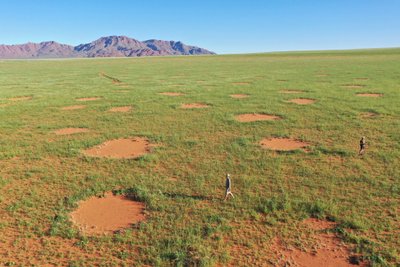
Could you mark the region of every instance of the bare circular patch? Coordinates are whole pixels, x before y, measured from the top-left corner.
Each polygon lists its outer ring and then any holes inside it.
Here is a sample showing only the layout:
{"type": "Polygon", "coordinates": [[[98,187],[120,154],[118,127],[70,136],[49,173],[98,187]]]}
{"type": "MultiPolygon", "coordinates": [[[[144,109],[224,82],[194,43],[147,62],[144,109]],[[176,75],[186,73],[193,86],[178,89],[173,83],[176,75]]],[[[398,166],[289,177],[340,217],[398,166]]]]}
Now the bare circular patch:
{"type": "Polygon", "coordinates": [[[101,198],[95,196],[80,202],[78,208],[70,214],[72,222],[83,232],[87,234],[110,234],[116,231],[131,227],[131,225],[139,222],[145,220],[144,210],[145,206],[143,203],[129,200],[129,199],[123,196],[116,196],[111,193],[107,193],[101,198]]]}
{"type": "Polygon", "coordinates": [[[130,106],[124,106],[120,107],[115,107],[108,110],[111,112],[128,112],[132,110],[132,107],[130,106]]]}
{"type": "Polygon", "coordinates": [[[186,109],[191,109],[204,108],[208,108],[209,106],[210,105],[199,103],[191,103],[189,104],[183,104],[182,103],[181,108],[186,109]]]}
{"type": "Polygon", "coordinates": [[[236,99],[238,99],[248,98],[250,96],[247,94],[233,94],[229,96],[236,99]]]}
{"type": "Polygon", "coordinates": [[[383,96],[383,94],[377,93],[358,93],[357,96],[366,97],[379,97],[383,96]]]}
{"type": "Polygon", "coordinates": [[[9,98],[10,101],[22,101],[31,100],[32,98],[32,96],[19,96],[17,97],[9,98]]]}
{"type": "Polygon", "coordinates": [[[78,101],[83,102],[88,101],[94,101],[102,99],[101,97],[87,97],[85,98],[79,98],[75,100],[78,101]]]}
{"type": "Polygon", "coordinates": [[[303,93],[305,92],[301,90],[285,89],[283,90],[282,90],[279,92],[286,94],[296,94],[303,93]]]}
{"type": "Polygon", "coordinates": [[[137,158],[151,152],[150,151],[152,146],[146,138],[138,137],[133,138],[125,139],[119,139],[107,141],[99,145],[89,149],[83,151],[84,155],[95,157],[101,157],[119,159],[132,159],[137,158]]]}
{"type": "MultiPolygon", "coordinates": [[[[327,230],[334,228],[337,224],[335,223],[312,218],[304,220],[303,225],[314,232],[312,236],[317,245],[311,249],[305,249],[291,248],[289,249],[281,243],[280,239],[276,238],[272,244],[270,249],[277,254],[280,262],[279,262],[278,266],[308,266],[312,267],[323,266],[332,267],[336,266],[347,267],[355,266],[348,261],[351,255],[351,249],[346,245],[332,232],[327,232],[327,230]]],[[[360,266],[370,266],[366,262],[362,262],[360,266]]]]}
{"type": "Polygon", "coordinates": [[[377,117],[378,115],[377,113],[369,112],[363,112],[365,113],[361,113],[360,116],[364,118],[368,118],[377,117]]]}
{"type": "Polygon", "coordinates": [[[365,85],[359,84],[345,84],[341,85],[342,87],[349,88],[361,88],[365,87],[365,85]]]}
{"type": "Polygon", "coordinates": [[[262,121],[266,121],[277,120],[281,119],[281,117],[273,115],[266,114],[250,113],[248,114],[242,114],[235,116],[235,119],[240,122],[247,122],[262,121]]]}
{"type": "Polygon", "coordinates": [[[183,93],[175,92],[163,92],[158,94],[169,96],[180,96],[184,95],[183,93]]]}
{"type": "Polygon", "coordinates": [[[260,145],[264,148],[272,150],[283,151],[288,151],[300,149],[309,146],[309,144],[301,141],[289,138],[267,138],[269,139],[264,139],[260,141],[260,145]]]}
{"type": "Polygon", "coordinates": [[[60,129],[53,132],[57,135],[69,135],[73,134],[89,132],[89,130],[85,128],[63,128],[65,129],[60,129]]]}
{"type": "Polygon", "coordinates": [[[315,101],[315,99],[299,98],[295,99],[288,100],[290,101],[288,102],[295,103],[301,105],[305,105],[314,103],[315,101]]]}
{"type": "Polygon", "coordinates": [[[71,106],[63,107],[62,110],[74,110],[83,109],[87,106],[83,105],[75,105],[71,106]]]}

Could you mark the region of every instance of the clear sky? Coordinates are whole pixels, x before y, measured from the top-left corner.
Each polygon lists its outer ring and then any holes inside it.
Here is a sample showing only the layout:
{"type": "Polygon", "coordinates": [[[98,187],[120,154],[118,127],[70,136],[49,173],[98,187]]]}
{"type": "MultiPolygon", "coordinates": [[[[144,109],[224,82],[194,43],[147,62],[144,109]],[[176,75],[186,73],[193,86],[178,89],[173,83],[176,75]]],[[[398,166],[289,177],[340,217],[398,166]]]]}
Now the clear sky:
{"type": "Polygon", "coordinates": [[[185,43],[200,46],[219,53],[237,53],[298,50],[363,48],[384,47],[400,47],[400,0],[191,0],[183,1],[141,0],[116,0],[108,1],[96,0],[0,0],[0,44],[14,44],[52,40],[73,45],[92,41],[102,36],[115,35],[124,35],[141,40],[153,39],[172,40],[179,40],[185,43]]]}

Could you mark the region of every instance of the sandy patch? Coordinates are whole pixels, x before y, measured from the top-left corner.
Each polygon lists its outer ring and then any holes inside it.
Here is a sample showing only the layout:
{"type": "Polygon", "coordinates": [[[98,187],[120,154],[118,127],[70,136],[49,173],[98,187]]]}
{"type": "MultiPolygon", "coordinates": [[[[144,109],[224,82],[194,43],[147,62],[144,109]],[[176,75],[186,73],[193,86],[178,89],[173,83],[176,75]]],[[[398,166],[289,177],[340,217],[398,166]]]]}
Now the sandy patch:
{"type": "Polygon", "coordinates": [[[266,114],[250,113],[248,114],[242,114],[235,116],[235,119],[240,122],[247,122],[262,121],[266,121],[277,120],[281,119],[281,117],[273,115],[266,114]]]}
{"type": "Polygon", "coordinates": [[[107,141],[99,145],[89,149],[84,150],[83,153],[88,156],[95,157],[101,157],[119,159],[132,159],[140,157],[146,154],[151,152],[151,148],[153,147],[146,138],[138,137],[133,137],[135,138],[119,139],[107,141]]]}
{"type": "Polygon", "coordinates": [[[345,84],[341,85],[342,87],[349,88],[361,88],[365,87],[365,85],[359,84],[345,84]]]}
{"type": "Polygon", "coordinates": [[[360,116],[363,118],[368,118],[377,117],[379,114],[371,112],[363,112],[365,113],[361,113],[360,116]]]}
{"type": "Polygon", "coordinates": [[[30,100],[34,97],[30,96],[20,96],[16,97],[10,98],[7,100],[14,101],[25,101],[30,100]]]}
{"type": "Polygon", "coordinates": [[[281,90],[280,93],[289,94],[295,94],[304,93],[305,91],[300,90],[284,89],[285,90],[281,90]]]}
{"type": "Polygon", "coordinates": [[[252,83],[249,82],[232,82],[233,85],[248,85],[252,83]]]}
{"type": "Polygon", "coordinates": [[[376,93],[360,93],[356,94],[357,96],[364,97],[382,97],[383,95],[384,94],[376,93]]]}
{"type": "Polygon", "coordinates": [[[61,108],[63,110],[74,110],[83,109],[87,106],[83,105],[72,105],[74,106],[69,106],[61,108]]]}
{"type": "Polygon", "coordinates": [[[108,234],[131,227],[131,225],[139,222],[145,220],[144,211],[145,207],[143,203],[129,200],[129,199],[123,196],[116,196],[111,193],[107,193],[101,198],[95,196],[80,202],[78,208],[70,214],[72,222],[83,232],[87,234],[108,234]]]}
{"type": "Polygon", "coordinates": [[[187,104],[183,104],[182,103],[181,108],[186,109],[191,109],[206,108],[210,107],[209,105],[200,103],[191,103],[187,104]]]}
{"type": "Polygon", "coordinates": [[[130,106],[124,106],[120,107],[115,107],[108,110],[111,112],[128,112],[132,110],[132,107],[130,106]]]}
{"type": "Polygon", "coordinates": [[[354,80],[369,80],[369,78],[365,77],[357,77],[359,78],[354,78],[354,80]]]}
{"type": "Polygon", "coordinates": [[[180,96],[184,95],[183,93],[175,92],[163,92],[158,94],[169,96],[180,96]]]}
{"type": "Polygon", "coordinates": [[[75,100],[78,101],[83,102],[88,101],[94,101],[102,99],[101,97],[87,97],[85,98],[79,98],[75,100]]]}
{"type": "Polygon", "coordinates": [[[288,82],[290,80],[281,79],[276,80],[279,82],[288,82]]]}
{"type": "Polygon", "coordinates": [[[240,99],[247,98],[250,96],[247,94],[234,94],[230,95],[231,98],[240,99]]]}
{"type": "MultiPolygon", "coordinates": [[[[333,233],[326,232],[326,231],[335,227],[336,223],[311,218],[304,221],[304,226],[316,232],[312,236],[316,244],[314,247],[301,250],[297,248],[286,248],[279,239],[275,239],[270,249],[277,254],[280,259],[278,266],[318,267],[322,266],[327,267],[351,267],[356,266],[349,262],[351,254],[348,246],[341,242],[341,240],[333,233]]],[[[361,263],[361,266],[367,266],[367,263],[361,263]]]]}
{"type": "Polygon", "coordinates": [[[57,135],[69,135],[73,134],[89,132],[89,129],[83,128],[65,128],[54,131],[54,133],[57,135]]]}
{"type": "Polygon", "coordinates": [[[301,105],[305,105],[314,103],[316,100],[314,99],[302,98],[298,98],[296,99],[292,99],[287,102],[295,103],[301,105]]]}
{"type": "Polygon", "coordinates": [[[297,140],[290,138],[267,138],[260,141],[260,145],[264,148],[272,150],[281,151],[290,151],[304,148],[310,145],[308,143],[297,140]]]}

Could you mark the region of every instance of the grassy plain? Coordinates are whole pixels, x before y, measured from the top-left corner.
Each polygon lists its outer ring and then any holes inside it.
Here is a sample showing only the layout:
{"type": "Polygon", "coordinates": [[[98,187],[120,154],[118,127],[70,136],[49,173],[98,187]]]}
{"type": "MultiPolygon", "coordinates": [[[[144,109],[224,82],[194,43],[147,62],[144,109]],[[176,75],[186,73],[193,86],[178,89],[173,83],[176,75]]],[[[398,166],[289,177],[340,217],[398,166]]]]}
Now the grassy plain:
{"type": "Polygon", "coordinates": [[[286,244],[301,248],[310,246],[313,241],[300,223],[307,217],[325,218],[338,222],[336,230],[339,236],[359,254],[377,266],[395,265],[400,263],[400,49],[379,50],[304,52],[218,56],[13,61],[0,61],[0,265],[13,266],[156,266],[250,266],[275,265],[277,258],[268,248],[276,236],[286,244]],[[78,201],[112,189],[146,202],[146,222],[111,236],[85,236],[70,222],[68,214],[75,209],[78,201]],[[143,136],[160,145],[150,154],[135,160],[116,160],[85,157],[80,151],[108,140],[134,136],[143,136]],[[291,137],[310,143],[309,151],[277,152],[260,148],[259,140],[270,137],[291,137]],[[253,112],[279,115],[283,120],[244,123],[234,121],[234,115],[253,112]],[[222,203],[225,172],[231,173],[235,199],[222,203]],[[90,132],[67,136],[56,136],[53,131],[69,127],[89,128],[90,132]],[[357,156],[360,136],[366,136],[368,144],[367,152],[363,157],[357,156]],[[286,101],[298,97],[316,99],[312,105],[298,105],[286,101]],[[181,109],[181,103],[203,103],[211,106],[203,109],[181,109]],[[126,113],[107,112],[111,107],[132,106],[132,110],[126,113]],[[383,93],[379,98],[359,97],[356,93],[383,93]],[[162,92],[181,92],[185,95],[172,97],[158,94],[162,92]],[[97,101],[77,102],[77,98],[102,97],[97,101]],[[65,110],[61,108],[75,105],[86,105],[85,109],[65,110]],[[305,91],[298,94],[285,94],[280,91],[289,89],[305,91]],[[248,94],[249,98],[233,99],[230,94],[248,94]],[[31,99],[13,99],[28,95],[31,99]]]}

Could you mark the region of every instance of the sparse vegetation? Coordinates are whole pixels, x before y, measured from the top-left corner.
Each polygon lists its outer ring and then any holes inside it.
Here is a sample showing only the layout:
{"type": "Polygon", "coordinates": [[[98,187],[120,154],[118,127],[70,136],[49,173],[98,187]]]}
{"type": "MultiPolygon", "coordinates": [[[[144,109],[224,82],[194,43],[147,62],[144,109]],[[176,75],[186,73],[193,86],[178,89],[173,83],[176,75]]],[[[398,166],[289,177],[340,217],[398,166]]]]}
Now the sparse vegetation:
{"type": "Polygon", "coordinates": [[[337,222],[336,233],[359,254],[376,266],[396,266],[400,261],[400,135],[399,117],[400,113],[400,49],[383,50],[304,52],[223,56],[15,61],[0,62],[0,227],[0,266],[41,266],[45,263],[67,266],[212,266],[217,265],[254,266],[268,264],[264,258],[274,259],[275,255],[267,247],[276,236],[297,248],[313,242],[299,230],[302,220],[309,217],[321,218],[337,222]],[[78,201],[111,190],[146,204],[146,221],[111,236],[85,236],[69,221],[69,213],[76,208],[78,201]],[[159,144],[151,153],[137,159],[111,159],[85,157],[82,151],[108,140],[144,136],[152,143],[159,144]],[[262,138],[288,137],[311,144],[304,151],[280,152],[262,149],[259,144],[262,138]],[[279,114],[280,120],[242,123],[235,120],[234,115],[247,113],[279,114]],[[225,172],[231,173],[235,199],[223,202],[225,172]],[[288,102],[295,95],[281,93],[289,88],[297,90],[296,98],[316,99],[312,105],[298,105],[288,102]],[[55,135],[54,130],[70,128],[87,128],[88,132],[71,135],[55,135]],[[365,156],[357,156],[360,136],[366,136],[368,146],[365,156]],[[202,103],[209,105],[202,109],[182,109],[181,104],[202,103]],[[110,107],[135,107],[125,113],[108,112],[110,107]],[[357,97],[361,91],[382,94],[379,98],[357,97]],[[75,100],[95,96],[101,99],[82,103],[75,100]],[[61,108],[85,104],[85,109],[65,110],[61,108]],[[233,93],[250,95],[244,99],[232,99],[233,93]],[[180,92],[175,98],[159,94],[164,92],[180,92]],[[342,85],[355,85],[354,80],[361,87],[351,88],[342,85]],[[375,116],[362,116],[371,111],[375,116]],[[9,100],[27,96],[17,101],[9,100]]]}

